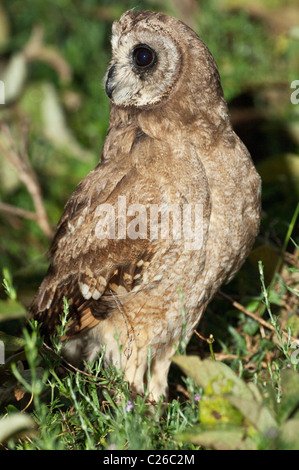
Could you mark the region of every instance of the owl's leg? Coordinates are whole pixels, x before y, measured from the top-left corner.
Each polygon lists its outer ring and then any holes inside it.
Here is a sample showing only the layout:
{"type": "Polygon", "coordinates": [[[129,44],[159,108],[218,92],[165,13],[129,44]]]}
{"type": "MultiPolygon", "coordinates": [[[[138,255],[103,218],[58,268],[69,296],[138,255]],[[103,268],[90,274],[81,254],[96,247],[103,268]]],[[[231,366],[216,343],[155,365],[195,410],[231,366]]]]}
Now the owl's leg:
{"type": "Polygon", "coordinates": [[[126,366],[124,372],[124,378],[129,382],[131,391],[144,396],[145,388],[145,378],[147,367],[146,361],[141,363],[142,364],[138,364],[130,359],[129,363],[126,366]]]}
{"type": "MultiPolygon", "coordinates": [[[[148,347],[144,347],[132,348],[130,358],[124,354],[120,362],[119,352],[117,348],[107,348],[106,353],[106,362],[114,364],[118,369],[121,363],[124,371],[124,379],[128,381],[132,392],[144,395],[145,392],[148,366],[148,347]]],[[[158,402],[160,397],[167,398],[168,390],[167,378],[170,365],[170,358],[174,352],[172,347],[154,356],[151,363],[149,391],[149,400],[158,402]]],[[[91,362],[96,359],[101,349],[101,344],[95,341],[93,332],[89,332],[88,334],[81,337],[70,339],[66,344],[63,350],[63,354],[66,359],[74,365],[79,366],[83,359],[85,359],[91,362]]]]}
{"type": "Polygon", "coordinates": [[[147,386],[149,390],[149,399],[152,401],[158,402],[160,397],[167,398],[168,389],[167,380],[168,372],[170,365],[170,361],[169,357],[173,354],[173,347],[167,348],[158,353],[158,355],[154,354],[150,367],[150,383],[147,385],[148,366],[148,347],[142,346],[139,343],[138,347],[133,348],[132,353],[127,360],[123,357],[124,373],[124,378],[129,382],[131,391],[143,395],[146,391],[147,386]]]}
{"type": "Polygon", "coordinates": [[[161,396],[167,399],[168,395],[168,374],[171,362],[170,358],[174,353],[174,348],[169,346],[165,351],[154,358],[151,365],[151,378],[149,387],[150,395],[150,399],[153,401],[158,402],[161,396]]]}
{"type": "MultiPolygon", "coordinates": [[[[151,401],[158,402],[161,396],[167,399],[168,391],[168,386],[167,379],[169,368],[171,363],[169,357],[173,354],[165,353],[154,358],[151,364],[149,390],[149,400],[151,401]]],[[[129,381],[131,391],[143,395],[144,395],[146,386],[148,365],[147,360],[147,351],[144,350],[143,360],[139,365],[135,357],[131,357],[125,368],[125,380],[129,381]]],[[[140,354],[143,351],[139,351],[140,354]]]]}
{"type": "Polygon", "coordinates": [[[84,346],[84,342],[81,337],[71,339],[67,341],[62,350],[62,354],[65,359],[73,365],[79,367],[82,362],[84,346]]]}

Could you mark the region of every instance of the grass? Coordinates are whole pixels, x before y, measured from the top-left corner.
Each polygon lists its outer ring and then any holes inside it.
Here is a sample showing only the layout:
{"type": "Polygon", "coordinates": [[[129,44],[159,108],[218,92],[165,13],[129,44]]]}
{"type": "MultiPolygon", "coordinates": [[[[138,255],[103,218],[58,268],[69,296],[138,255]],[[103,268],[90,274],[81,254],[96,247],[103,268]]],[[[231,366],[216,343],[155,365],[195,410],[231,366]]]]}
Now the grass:
{"type": "MultiPolygon", "coordinates": [[[[33,330],[30,334],[26,331],[25,336],[26,344],[25,348],[26,356],[31,373],[29,381],[23,377],[15,364],[12,368],[13,374],[26,391],[30,403],[28,411],[38,425],[38,435],[34,437],[25,437],[20,441],[8,440],[6,448],[29,449],[131,449],[178,449],[183,447],[174,440],[175,435],[194,423],[197,416],[197,406],[183,404],[176,400],[167,404],[161,403],[152,410],[144,397],[132,398],[120,372],[113,368],[104,369],[102,365],[102,357],[84,372],[71,369],[67,365],[62,377],[57,371],[59,365],[64,368],[59,356],[46,353],[40,354],[41,344],[36,325],[33,325],[33,330]]],[[[12,405],[7,407],[8,416],[17,411],[12,405]]]]}
{"type": "MultiPolygon", "coordinates": [[[[211,427],[210,414],[203,413],[207,402],[201,397],[209,397],[210,393],[202,384],[191,369],[190,375],[183,373],[181,369],[174,365],[170,374],[170,399],[153,406],[147,400],[147,396],[132,397],[121,371],[104,367],[103,354],[92,364],[87,364],[84,371],[77,370],[61,357],[61,341],[53,340],[52,348],[44,346],[37,324],[34,320],[29,327],[23,329],[24,355],[19,361],[19,351],[12,356],[5,374],[11,369],[11,382],[14,395],[21,398],[2,406],[3,417],[0,423],[0,432],[7,419],[24,414],[32,419],[20,437],[15,439],[14,432],[3,441],[2,447],[9,449],[59,449],[72,450],[76,449],[165,450],[198,450],[203,447],[197,443],[198,426],[205,424],[205,419],[211,427]]],[[[292,276],[299,272],[294,266],[288,269],[287,282],[277,271],[268,288],[265,284],[263,266],[260,261],[259,266],[261,293],[258,298],[264,318],[273,326],[275,331],[266,332],[264,328],[252,328],[251,319],[240,316],[237,325],[228,329],[232,334],[231,344],[223,347],[221,352],[215,352],[210,342],[204,357],[210,357],[218,364],[222,354],[228,353],[224,360],[243,382],[254,384],[265,401],[269,400],[269,393],[274,395],[273,406],[279,406],[284,396],[281,384],[281,377],[285,370],[297,371],[298,367],[290,327],[287,336],[282,334],[281,319],[271,309],[281,305],[285,293],[298,297],[298,291],[290,288],[292,276]],[[250,351],[249,336],[254,351],[250,351]],[[254,364],[254,370],[248,366],[254,364]]],[[[245,429],[244,419],[239,422],[239,414],[231,413],[231,408],[221,405],[218,425],[224,421],[236,426],[237,415],[239,428],[245,429]]],[[[255,446],[260,449],[276,448],[273,439],[264,439],[265,429],[253,432],[255,446]]],[[[178,357],[183,357],[185,369],[191,356],[183,340],[178,349],[178,357]]],[[[58,337],[64,334],[67,328],[68,305],[65,300],[63,322],[58,328],[58,337]]],[[[16,296],[10,277],[4,281],[7,295],[16,296]]],[[[221,441],[218,435],[216,443],[210,442],[208,447],[217,447],[221,441]]],[[[219,398],[211,403],[216,410],[219,405],[219,398]]],[[[4,371],[0,369],[3,384],[4,371]]],[[[288,230],[288,237],[291,237],[292,230],[288,230]]],[[[292,389],[299,396],[299,390],[292,389]]],[[[200,436],[205,436],[201,428],[200,436]]],[[[295,221],[294,217],[292,223],[294,229],[295,221]]]]}

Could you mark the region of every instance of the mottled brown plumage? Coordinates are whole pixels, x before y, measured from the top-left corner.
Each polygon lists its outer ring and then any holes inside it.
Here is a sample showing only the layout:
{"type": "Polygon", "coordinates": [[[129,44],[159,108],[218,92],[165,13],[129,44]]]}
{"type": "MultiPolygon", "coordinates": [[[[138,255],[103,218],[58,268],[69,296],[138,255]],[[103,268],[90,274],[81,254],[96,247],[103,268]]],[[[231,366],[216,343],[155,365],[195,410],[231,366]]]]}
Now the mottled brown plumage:
{"type": "Polygon", "coordinates": [[[67,203],[50,250],[50,268],[30,308],[31,315],[42,322],[42,328],[47,337],[54,333],[61,314],[63,295],[69,300],[72,320],[68,333],[70,338],[64,351],[69,360],[78,363],[84,359],[93,360],[105,343],[105,362],[120,366],[119,342],[122,346],[122,366],[133,390],[142,394],[147,370],[148,347],[152,350],[150,394],[156,400],[167,392],[167,375],[171,356],[183,333],[183,319],[179,288],[183,293],[187,324],[185,334],[188,341],[207,305],[222,283],[230,279],[239,269],[249,252],[258,230],[260,215],[260,180],[246,148],[232,130],[216,64],[206,46],[191,29],[177,19],[147,11],[128,11],[112,27],[112,59],[105,78],[107,93],[111,100],[110,122],[100,164],[82,180],[67,203]],[[181,210],[196,205],[200,208],[200,243],[190,248],[180,230],[187,225],[182,217],[178,228],[172,219],[173,237],[153,237],[149,225],[142,226],[142,219],[135,220],[139,213],[151,220],[151,210],[156,204],[161,210],[155,226],[161,228],[163,215],[171,205],[181,210]],[[102,234],[103,206],[115,210],[117,232],[105,238],[102,234]],[[125,220],[120,208],[124,200],[131,211],[125,220]],[[130,234],[138,234],[135,238],[122,230],[124,221],[126,229],[132,223],[130,234]]]}

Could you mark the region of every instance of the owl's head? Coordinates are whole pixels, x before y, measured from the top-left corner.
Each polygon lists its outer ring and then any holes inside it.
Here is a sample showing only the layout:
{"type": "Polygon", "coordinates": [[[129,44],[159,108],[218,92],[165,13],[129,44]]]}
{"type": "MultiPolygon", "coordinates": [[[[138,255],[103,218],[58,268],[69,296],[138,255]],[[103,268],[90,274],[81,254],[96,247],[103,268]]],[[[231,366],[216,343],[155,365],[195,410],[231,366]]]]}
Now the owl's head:
{"type": "Polygon", "coordinates": [[[114,104],[121,107],[149,108],[158,105],[178,90],[184,93],[189,91],[194,96],[204,92],[209,88],[213,94],[213,89],[220,87],[219,77],[216,65],[209,51],[193,30],[177,19],[158,13],[147,11],[135,11],[130,10],[122,15],[119,21],[113,23],[111,45],[112,43],[112,58],[105,77],[106,93],[114,104]]]}

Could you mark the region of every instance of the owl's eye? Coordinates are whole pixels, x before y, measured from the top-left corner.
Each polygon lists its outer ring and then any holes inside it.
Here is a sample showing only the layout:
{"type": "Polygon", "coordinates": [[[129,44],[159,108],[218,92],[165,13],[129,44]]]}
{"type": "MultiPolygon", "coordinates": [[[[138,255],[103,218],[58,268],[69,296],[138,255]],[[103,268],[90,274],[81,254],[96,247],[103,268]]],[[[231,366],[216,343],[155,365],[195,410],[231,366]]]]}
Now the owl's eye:
{"type": "Polygon", "coordinates": [[[155,51],[148,46],[147,45],[139,44],[141,45],[136,46],[133,51],[133,61],[135,65],[139,68],[148,68],[152,66],[156,61],[156,55],[155,51]]]}

